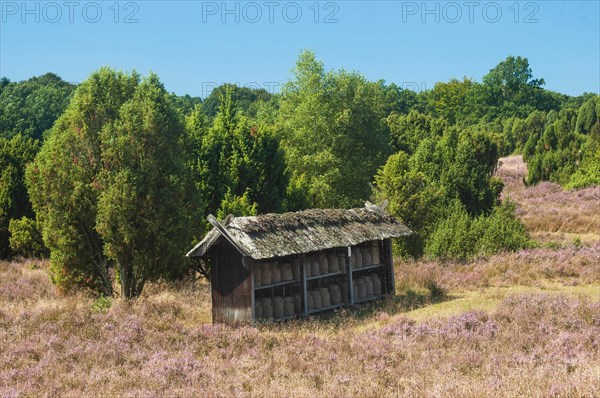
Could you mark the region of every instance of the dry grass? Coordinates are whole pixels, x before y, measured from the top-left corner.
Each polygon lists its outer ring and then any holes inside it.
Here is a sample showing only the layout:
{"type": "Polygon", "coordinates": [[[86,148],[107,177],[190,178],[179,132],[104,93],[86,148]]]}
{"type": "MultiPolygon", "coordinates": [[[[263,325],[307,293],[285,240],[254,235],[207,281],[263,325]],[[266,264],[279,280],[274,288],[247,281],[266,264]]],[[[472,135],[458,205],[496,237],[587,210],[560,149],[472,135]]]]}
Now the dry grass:
{"type": "Polygon", "coordinates": [[[579,238],[585,242],[592,242],[600,239],[600,187],[596,186],[574,191],[563,191],[559,185],[547,181],[531,187],[525,187],[523,180],[527,174],[527,168],[523,161],[521,156],[512,156],[500,159],[498,173],[505,183],[504,196],[509,195],[518,205],[519,216],[533,237],[545,241],[557,241],[564,242],[579,238]]]}
{"type": "Polygon", "coordinates": [[[397,297],[353,310],[343,310],[325,317],[265,326],[231,328],[210,324],[210,303],[207,283],[199,281],[149,285],[141,298],[128,302],[115,299],[110,307],[86,293],[60,297],[50,283],[46,263],[26,261],[0,262],[0,397],[46,396],[50,397],[115,396],[133,397],[332,396],[445,396],[475,397],[488,396],[571,397],[600,396],[600,243],[596,237],[598,218],[590,204],[593,191],[542,194],[548,206],[536,205],[540,188],[526,188],[519,182],[525,170],[517,158],[508,158],[500,169],[510,193],[519,204],[525,224],[539,233],[558,234],[582,234],[581,244],[573,245],[571,235],[553,249],[548,247],[479,259],[468,263],[396,262],[397,297]],[[565,223],[549,216],[559,210],[576,218],[565,223]],[[574,203],[561,204],[557,197],[574,203]]]}
{"type": "Polygon", "coordinates": [[[188,396],[418,396],[599,396],[600,390],[597,381],[600,356],[600,308],[597,278],[588,276],[587,268],[596,251],[580,256],[566,279],[550,271],[542,287],[525,274],[523,282],[532,281],[529,287],[501,287],[513,283],[510,275],[521,267],[536,275],[544,269],[533,256],[514,256],[503,273],[489,271],[505,257],[433,268],[433,263],[397,264],[398,282],[404,289],[397,297],[353,311],[342,311],[335,316],[268,326],[231,328],[209,324],[209,300],[207,284],[189,281],[175,286],[165,284],[151,285],[142,297],[129,303],[116,300],[108,310],[96,307],[94,298],[82,293],[67,297],[58,296],[51,285],[43,262],[35,268],[28,262],[0,263],[0,396],[137,396],[141,397],[188,396]],[[442,298],[431,298],[424,287],[432,277],[441,285],[451,283],[450,295],[442,298]]]}

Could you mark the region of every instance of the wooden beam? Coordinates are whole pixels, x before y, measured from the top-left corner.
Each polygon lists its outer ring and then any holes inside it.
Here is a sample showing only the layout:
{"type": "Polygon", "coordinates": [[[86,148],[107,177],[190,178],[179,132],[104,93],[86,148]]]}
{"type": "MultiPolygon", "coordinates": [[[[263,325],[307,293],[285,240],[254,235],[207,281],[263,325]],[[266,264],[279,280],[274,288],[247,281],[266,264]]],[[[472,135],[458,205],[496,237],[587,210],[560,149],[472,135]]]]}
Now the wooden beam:
{"type": "Polygon", "coordinates": [[[352,247],[348,245],[348,254],[346,257],[347,280],[348,284],[348,291],[349,297],[347,298],[348,302],[348,304],[352,305],[354,304],[354,300],[353,277],[353,271],[351,267],[351,265],[352,247]]]}
{"type": "Polygon", "coordinates": [[[209,214],[207,220],[229,241],[240,253],[245,256],[251,256],[246,250],[239,242],[239,241],[230,234],[224,226],[220,224],[216,218],[213,215],[209,214]]]}
{"type": "Polygon", "coordinates": [[[306,255],[303,253],[300,257],[300,261],[301,267],[300,265],[301,281],[302,299],[303,307],[302,311],[304,317],[308,316],[308,295],[306,275],[306,255]]]}

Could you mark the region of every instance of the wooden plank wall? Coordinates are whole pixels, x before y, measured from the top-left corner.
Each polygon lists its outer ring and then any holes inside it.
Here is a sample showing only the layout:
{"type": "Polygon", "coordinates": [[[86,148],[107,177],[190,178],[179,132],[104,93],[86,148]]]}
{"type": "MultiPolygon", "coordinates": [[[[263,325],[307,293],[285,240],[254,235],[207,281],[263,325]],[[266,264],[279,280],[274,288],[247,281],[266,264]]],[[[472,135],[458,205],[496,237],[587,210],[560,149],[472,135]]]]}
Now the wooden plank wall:
{"type": "Polygon", "coordinates": [[[245,267],[243,263],[241,254],[227,241],[224,241],[214,248],[214,261],[211,271],[212,308],[213,322],[226,323],[252,322],[252,275],[249,268],[245,267]]]}

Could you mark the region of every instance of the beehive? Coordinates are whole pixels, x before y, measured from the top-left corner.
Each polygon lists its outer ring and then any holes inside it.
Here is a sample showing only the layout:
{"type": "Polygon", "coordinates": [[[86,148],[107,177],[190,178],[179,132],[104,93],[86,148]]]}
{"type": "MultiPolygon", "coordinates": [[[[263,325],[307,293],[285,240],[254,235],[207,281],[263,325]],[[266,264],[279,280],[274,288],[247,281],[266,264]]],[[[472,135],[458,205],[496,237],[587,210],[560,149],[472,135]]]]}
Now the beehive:
{"type": "Polygon", "coordinates": [[[283,296],[283,312],[285,317],[289,317],[294,315],[295,311],[294,306],[294,301],[293,297],[289,296],[285,296],[284,298],[283,296]]]}
{"type": "Polygon", "coordinates": [[[312,298],[313,305],[313,309],[318,309],[322,307],[321,298],[320,292],[317,290],[313,290],[309,293],[312,298]]]}
{"type": "Polygon", "coordinates": [[[335,284],[333,284],[328,287],[330,295],[330,300],[332,305],[336,305],[341,303],[342,301],[341,291],[339,285],[335,284]]]}
{"type": "Polygon", "coordinates": [[[342,301],[346,301],[349,300],[349,290],[348,286],[349,286],[347,281],[343,281],[343,282],[339,284],[340,288],[340,292],[342,301]]]}
{"type": "Polygon", "coordinates": [[[361,251],[362,255],[362,259],[363,267],[365,267],[373,264],[372,261],[370,248],[362,248],[361,251]]]}
{"type": "Polygon", "coordinates": [[[318,289],[320,296],[321,302],[321,306],[324,307],[329,307],[331,304],[330,296],[329,291],[327,288],[322,287],[318,289]]]}
{"type": "Polygon", "coordinates": [[[294,312],[297,314],[301,312],[302,310],[302,298],[300,294],[294,294],[293,296],[294,312]]]}
{"type": "Polygon", "coordinates": [[[354,262],[356,270],[357,269],[362,268],[363,264],[362,249],[360,248],[356,248],[352,254],[353,254],[354,262]]]}
{"type": "Polygon", "coordinates": [[[259,300],[261,301],[260,302],[262,307],[262,312],[263,318],[269,320],[273,319],[273,307],[272,298],[270,297],[264,297],[259,300]]]}
{"type": "Polygon", "coordinates": [[[299,280],[301,276],[300,273],[300,259],[296,258],[294,259],[293,259],[291,264],[292,268],[293,279],[298,280],[299,280]]]}
{"type": "Polygon", "coordinates": [[[280,265],[281,273],[281,281],[291,281],[294,279],[291,266],[290,263],[284,263],[280,265]]]}
{"type": "Polygon", "coordinates": [[[371,259],[374,265],[375,264],[380,264],[381,262],[381,258],[380,253],[379,244],[377,241],[373,241],[370,248],[371,254],[371,259]]]}
{"type": "Polygon", "coordinates": [[[313,254],[310,258],[311,272],[310,271],[311,276],[318,276],[320,273],[320,266],[318,256],[314,255],[313,254]]]}
{"type": "Polygon", "coordinates": [[[363,279],[365,284],[366,292],[366,298],[370,298],[373,297],[374,293],[374,291],[373,282],[371,277],[366,277],[364,278],[363,279]]]}
{"type": "Polygon", "coordinates": [[[409,235],[410,231],[402,223],[383,212],[381,208],[369,204],[364,208],[347,210],[335,209],[314,209],[304,212],[238,217],[229,216],[220,222],[211,216],[207,219],[214,227],[188,254],[210,266],[211,300],[213,322],[231,324],[259,319],[281,319],[296,316],[304,316],[340,306],[351,305],[384,293],[393,294],[394,284],[391,239],[409,235]]]}
{"type": "Polygon", "coordinates": [[[323,254],[325,253],[320,253],[318,257],[319,265],[319,275],[326,274],[329,272],[328,269],[328,260],[327,255],[323,254]]]}
{"type": "Polygon", "coordinates": [[[260,265],[261,271],[261,285],[267,285],[271,284],[271,264],[269,263],[263,263],[260,265]]]}
{"type": "Polygon", "coordinates": [[[364,278],[358,278],[357,281],[356,286],[357,284],[357,291],[356,289],[358,301],[359,300],[364,300],[366,297],[366,288],[364,278]]]}
{"type": "Polygon", "coordinates": [[[274,296],[272,299],[273,314],[273,318],[277,319],[278,318],[282,318],[284,315],[283,301],[282,297],[278,296],[274,296]]]}
{"type": "Polygon", "coordinates": [[[371,273],[371,280],[373,284],[373,294],[377,296],[381,295],[382,293],[382,289],[381,280],[378,274],[373,273],[372,275],[371,273]]]}
{"type": "Polygon", "coordinates": [[[346,255],[343,253],[338,253],[338,267],[340,272],[345,272],[346,270],[346,255]]]}
{"type": "Polygon", "coordinates": [[[330,253],[328,256],[328,272],[331,273],[335,273],[339,272],[338,257],[336,253],[330,253]]]}
{"type": "Polygon", "coordinates": [[[262,319],[263,317],[262,309],[262,305],[261,301],[257,301],[255,304],[255,315],[256,319],[262,319]]]}
{"type": "Polygon", "coordinates": [[[271,262],[271,283],[277,283],[281,282],[281,269],[278,263],[277,262],[273,262],[272,264],[271,262]]]}

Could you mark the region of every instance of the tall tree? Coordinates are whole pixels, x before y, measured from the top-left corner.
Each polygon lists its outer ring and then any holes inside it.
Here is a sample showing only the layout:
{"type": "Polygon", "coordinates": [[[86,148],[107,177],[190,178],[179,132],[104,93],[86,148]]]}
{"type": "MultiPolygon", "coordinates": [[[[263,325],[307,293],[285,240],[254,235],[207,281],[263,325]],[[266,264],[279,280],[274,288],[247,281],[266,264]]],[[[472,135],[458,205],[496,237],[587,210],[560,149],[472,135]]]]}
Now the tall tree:
{"type": "Polygon", "coordinates": [[[312,52],[301,52],[294,71],[294,78],[284,87],[280,103],[280,116],[279,121],[292,179],[292,186],[302,187],[308,194],[310,205],[318,207],[348,207],[362,204],[370,195],[369,185],[376,171],[384,162],[389,150],[388,142],[389,134],[384,120],[387,106],[383,84],[369,82],[361,75],[344,71],[334,72],[325,72],[323,64],[317,60],[312,52]]]}
{"type": "Polygon", "coordinates": [[[118,119],[104,126],[99,136],[103,146],[101,155],[103,167],[97,179],[102,188],[99,197],[96,227],[104,244],[104,252],[118,267],[122,296],[128,298],[138,296],[147,281],[163,276],[176,275],[183,267],[182,255],[188,242],[189,235],[184,181],[186,182],[180,143],[183,135],[183,126],[167,93],[156,75],[149,75],[136,89],[131,99],[121,106],[118,119]]]}
{"type": "Polygon", "coordinates": [[[110,263],[103,251],[103,242],[96,229],[97,203],[102,188],[97,178],[102,168],[100,131],[118,118],[120,107],[131,98],[139,82],[138,74],[128,75],[103,68],[93,74],[79,86],[65,113],[57,120],[35,161],[27,169],[27,182],[32,203],[46,245],[50,251],[51,269],[53,281],[63,290],[83,285],[100,291],[105,294],[113,294],[108,269],[110,263]]]}
{"type": "Polygon", "coordinates": [[[546,111],[551,110],[545,108],[549,105],[553,105],[542,88],[545,83],[544,79],[534,79],[532,69],[530,68],[528,58],[509,56],[501,62],[483,77],[483,84],[485,91],[485,98],[489,106],[493,116],[503,115],[504,116],[518,116],[525,117],[532,111],[538,109],[546,111]]]}
{"type": "Polygon", "coordinates": [[[232,94],[232,90],[228,89],[224,92],[220,102],[220,108],[211,127],[207,129],[202,114],[197,112],[187,119],[188,136],[193,137],[197,148],[194,152],[195,159],[191,163],[201,196],[205,213],[213,213],[225,208],[252,209],[261,213],[283,211],[288,179],[283,150],[281,149],[278,134],[274,131],[274,127],[251,119],[240,113],[232,94]],[[243,204],[247,202],[247,206],[231,206],[227,203],[243,204]]]}
{"type": "Polygon", "coordinates": [[[155,76],[151,76],[141,84],[138,74],[126,74],[102,68],[81,84],[67,110],[56,123],[33,164],[28,167],[27,178],[32,201],[46,246],[50,249],[53,279],[62,288],[85,285],[107,294],[112,294],[112,282],[107,268],[117,264],[122,293],[125,298],[139,295],[147,279],[170,273],[181,261],[182,246],[189,242],[182,238],[186,211],[180,179],[181,137],[183,129],[166,92],[155,76]]]}

